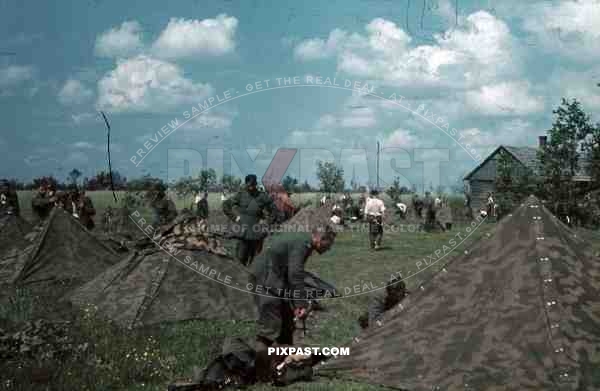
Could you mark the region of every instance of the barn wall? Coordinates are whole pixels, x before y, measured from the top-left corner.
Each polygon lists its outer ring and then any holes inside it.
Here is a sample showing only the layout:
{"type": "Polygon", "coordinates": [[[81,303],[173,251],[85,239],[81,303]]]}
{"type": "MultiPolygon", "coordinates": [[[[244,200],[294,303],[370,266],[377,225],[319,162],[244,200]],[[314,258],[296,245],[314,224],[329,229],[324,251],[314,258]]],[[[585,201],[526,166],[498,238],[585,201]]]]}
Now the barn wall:
{"type": "Polygon", "coordinates": [[[487,194],[490,192],[496,192],[495,181],[489,181],[473,180],[470,182],[472,201],[472,206],[475,210],[485,206],[487,202],[487,194]]]}

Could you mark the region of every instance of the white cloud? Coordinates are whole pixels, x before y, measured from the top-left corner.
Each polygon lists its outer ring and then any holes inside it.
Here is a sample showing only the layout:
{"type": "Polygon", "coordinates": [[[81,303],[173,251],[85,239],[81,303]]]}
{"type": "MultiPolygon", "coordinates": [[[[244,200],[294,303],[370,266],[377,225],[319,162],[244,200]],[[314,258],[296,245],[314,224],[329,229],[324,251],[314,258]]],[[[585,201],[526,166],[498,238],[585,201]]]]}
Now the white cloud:
{"type": "Polygon", "coordinates": [[[403,129],[396,129],[385,139],[384,144],[387,147],[396,147],[406,149],[411,149],[419,146],[421,143],[419,138],[407,130],[403,129]]]}
{"type": "Polygon", "coordinates": [[[202,101],[214,92],[212,87],[208,84],[197,83],[184,77],[182,69],[174,64],[143,55],[134,58],[118,61],[116,68],[107,74],[99,81],[98,86],[99,95],[97,103],[98,107],[119,111],[161,112],[185,104],[196,104],[202,101]]]}
{"type": "Polygon", "coordinates": [[[141,28],[140,24],[136,21],[125,21],[118,27],[113,28],[102,33],[97,39],[95,45],[95,55],[103,57],[126,57],[140,52],[143,48],[141,28]]]}
{"type": "Polygon", "coordinates": [[[197,116],[192,119],[180,128],[185,129],[189,129],[194,130],[210,128],[211,129],[222,129],[231,128],[232,120],[228,115],[206,113],[197,116]]]}
{"type": "Polygon", "coordinates": [[[80,81],[72,79],[68,79],[65,83],[60,91],[59,90],[58,97],[59,101],[64,105],[80,104],[92,99],[94,94],[92,90],[83,85],[80,81]]]}
{"type": "Polygon", "coordinates": [[[377,122],[375,112],[370,107],[362,107],[357,109],[346,109],[338,114],[326,114],[320,117],[316,127],[320,129],[347,128],[371,128],[377,125],[377,122]]]}
{"type": "Polygon", "coordinates": [[[530,95],[530,85],[525,82],[504,82],[493,85],[482,86],[480,89],[466,92],[465,97],[466,102],[469,107],[481,114],[497,116],[512,115],[526,115],[541,112],[544,108],[544,101],[542,97],[534,96],[530,95]]]}
{"type": "Polygon", "coordinates": [[[597,61],[600,56],[598,45],[600,38],[600,3],[596,0],[564,0],[556,4],[544,2],[531,4],[524,20],[523,25],[526,30],[534,34],[545,48],[570,57],[579,62],[597,61]]]}
{"type": "Polygon", "coordinates": [[[71,117],[72,120],[75,125],[79,125],[86,122],[90,121],[97,116],[93,113],[80,113],[78,114],[72,114],[71,117]]]}
{"type": "Polygon", "coordinates": [[[153,52],[155,56],[168,59],[183,58],[206,55],[223,55],[234,51],[235,47],[235,43],[234,38],[238,23],[236,18],[222,14],[213,19],[208,19],[200,20],[179,18],[171,18],[168,24],[153,45],[153,52]]]}
{"type": "Polygon", "coordinates": [[[81,141],[71,144],[71,145],[73,148],[78,149],[95,149],[97,148],[95,145],[85,141],[81,141]]]}
{"type": "Polygon", "coordinates": [[[29,80],[33,79],[35,75],[35,68],[31,66],[12,65],[7,67],[0,69],[0,86],[13,86],[29,80]]]}
{"type": "Polygon", "coordinates": [[[421,85],[450,86],[461,88],[488,83],[503,76],[513,74],[520,69],[519,61],[515,58],[516,45],[508,27],[504,22],[484,11],[478,11],[466,17],[460,28],[449,30],[444,34],[434,34],[435,45],[413,46],[411,37],[393,22],[377,18],[365,26],[365,34],[352,34],[336,29],[331,32],[327,40],[316,38],[306,40],[297,45],[294,52],[295,57],[299,60],[307,61],[336,56],[338,70],[353,76],[381,81],[390,85],[415,86],[421,85]]]}

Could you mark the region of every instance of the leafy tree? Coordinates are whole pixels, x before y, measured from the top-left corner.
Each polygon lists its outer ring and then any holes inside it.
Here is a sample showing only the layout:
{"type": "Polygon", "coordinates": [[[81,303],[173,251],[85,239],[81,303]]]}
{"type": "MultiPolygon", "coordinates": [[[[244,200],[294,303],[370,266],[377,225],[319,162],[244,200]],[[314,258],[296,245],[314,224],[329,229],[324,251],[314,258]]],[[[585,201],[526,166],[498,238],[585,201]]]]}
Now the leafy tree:
{"type": "Polygon", "coordinates": [[[334,162],[326,162],[318,161],[318,167],[317,176],[320,181],[320,190],[328,194],[339,192],[343,191],[345,182],[343,177],[344,173],[343,168],[337,167],[334,162]]]}
{"type": "Polygon", "coordinates": [[[386,190],[386,194],[395,202],[399,202],[400,198],[400,196],[405,188],[401,188],[400,184],[400,180],[397,176],[394,180],[392,185],[386,190]]]}
{"type": "Polygon", "coordinates": [[[569,210],[574,206],[573,192],[575,184],[571,179],[578,173],[580,157],[578,146],[585,150],[586,140],[594,138],[595,131],[589,117],[583,110],[580,103],[576,99],[569,101],[563,98],[559,107],[553,111],[555,118],[552,128],[548,131],[549,139],[545,147],[539,151],[539,158],[544,179],[544,189],[547,196],[552,202],[556,208],[559,204],[565,204],[569,210]]]}
{"type": "Polygon", "coordinates": [[[211,169],[205,170],[204,169],[199,173],[198,180],[198,187],[199,191],[208,191],[209,187],[215,184],[217,180],[217,175],[214,169],[210,168],[211,169]]]}
{"type": "Polygon", "coordinates": [[[222,177],[221,182],[221,183],[225,189],[226,188],[233,192],[238,192],[241,188],[242,182],[241,178],[235,177],[231,175],[224,174],[222,177]]]}
{"type": "Polygon", "coordinates": [[[70,171],[68,175],[71,183],[72,185],[76,185],[79,178],[81,177],[82,173],[78,169],[74,168],[74,169],[70,171]]]}

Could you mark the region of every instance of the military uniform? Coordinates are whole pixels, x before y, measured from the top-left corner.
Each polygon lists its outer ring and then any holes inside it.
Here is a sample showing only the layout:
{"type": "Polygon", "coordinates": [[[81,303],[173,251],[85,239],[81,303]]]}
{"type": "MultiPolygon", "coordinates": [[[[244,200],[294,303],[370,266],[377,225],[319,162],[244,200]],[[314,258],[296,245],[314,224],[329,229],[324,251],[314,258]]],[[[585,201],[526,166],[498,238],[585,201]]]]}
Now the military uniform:
{"type": "Polygon", "coordinates": [[[92,230],[95,226],[93,218],[96,213],[95,209],[91,200],[88,196],[84,195],[80,195],[79,200],[77,206],[77,211],[81,224],[85,226],[88,230],[92,230]]]}
{"type": "Polygon", "coordinates": [[[176,207],[173,201],[167,198],[165,194],[160,194],[156,200],[152,202],[153,215],[153,223],[156,227],[160,227],[171,223],[177,216],[177,212],[176,207]]]}
{"type": "Polygon", "coordinates": [[[206,196],[202,198],[201,198],[197,204],[197,216],[201,218],[201,219],[205,219],[208,218],[209,210],[208,202],[206,196]]]}
{"type": "Polygon", "coordinates": [[[271,346],[273,343],[293,345],[294,315],[293,308],[307,308],[309,304],[304,280],[305,276],[304,269],[306,261],[312,252],[311,234],[293,234],[277,241],[263,254],[257,258],[251,279],[256,294],[254,295],[259,314],[257,336],[257,347],[271,346]]]}
{"type": "Polygon", "coordinates": [[[373,325],[382,318],[383,314],[399,304],[407,294],[405,285],[402,281],[386,287],[386,289],[381,290],[376,293],[369,304],[367,313],[363,315],[359,318],[359,323],[362,328],[367,328],[373,325]]]}
{"type": "Polygon", "coordinates": [[[233,197],[223,203],[223,212],[233,221],[238,222],[234,234],[239,238],[237,249],[237,257],[240,262],[245,265],[249,265],[262,248],[262,242],[268,233],[265,226],[259,223],[264,216],[265,209],[270,216],[271,222],[276,216],[276,209],[273,200],[267,193],[256,190],[255,192],[244,191],[236,193],[233,197]]]}
{"type": "Polygon", "coordinates": [[[45,220],[49,216],[50,212],[55,205],[56,199],[55,195],[51,196],[46,192],[39,191],[32,198],[32,208],[34,212],[40,220],[45,220]]]}
{"type": "Polygon", "coordinates": [[[436,214],[435,211],[434,201],[428,193],[425,197],[423,204],[423,208],[425,209],[426,214],[426,218],[425,225],[428,229],[432,229],[435,225],[436,214]]]}
{"type": "Polygon", "coordinates": [[[18,198],[17,193],[13,190],[8,187],[6,184],[0,192],[0,214],[10,214],[19,215],[20,213],[18,198]]]}

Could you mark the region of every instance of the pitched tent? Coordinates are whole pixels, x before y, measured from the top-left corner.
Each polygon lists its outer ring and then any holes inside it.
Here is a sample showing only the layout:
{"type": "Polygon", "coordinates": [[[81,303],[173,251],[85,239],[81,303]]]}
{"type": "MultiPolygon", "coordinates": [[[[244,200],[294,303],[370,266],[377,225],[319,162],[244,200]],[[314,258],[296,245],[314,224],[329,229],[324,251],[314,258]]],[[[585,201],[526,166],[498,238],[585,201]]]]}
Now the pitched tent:
{"type": "Polygon", "coordinates": [[[42,225],[37,227],[29,234],[24,248],[16,249],[2,258],[0,268],[0,283],[17,284],[26,284],[38,282],[56,280],[89,281],[118,260],[116,253],[99,241],[74,218],[69,213],[55,207],[46,221],[42,225]]]}
{"type": "Polygon", "coordinates": [[[78,306],[95,305],[100,313],[123,327],[130,328],[162,322],[180,321],[189,319],[224,320],[255,320],[257,315],[252,294],[244,290],[250,273],[234,259],[203,251],[193,251],[183,250],[174,257],[157,248],[134,253],[93,280],[75,290],[67,299],[78,306]],[[187,256],[192,260],[188,264],[184,263],[187,256]],[[211,275],[209,270],[215,270],[216,274],[211,275]]]}
{"type": "Polygon", "coordinates": [[[500,223],[491,237],[478,243],[471,253],[454,261],[419,290],[385,315],[382,326],[366,331],[350,349],[350,356],[341,356],[321,366],[320,374],[354,378],[405,390],[583,390],[600,389],[600,380],[598,376],[600,336],[600,262],[592,256],[587,246],[533,197],[500,223]]]}

